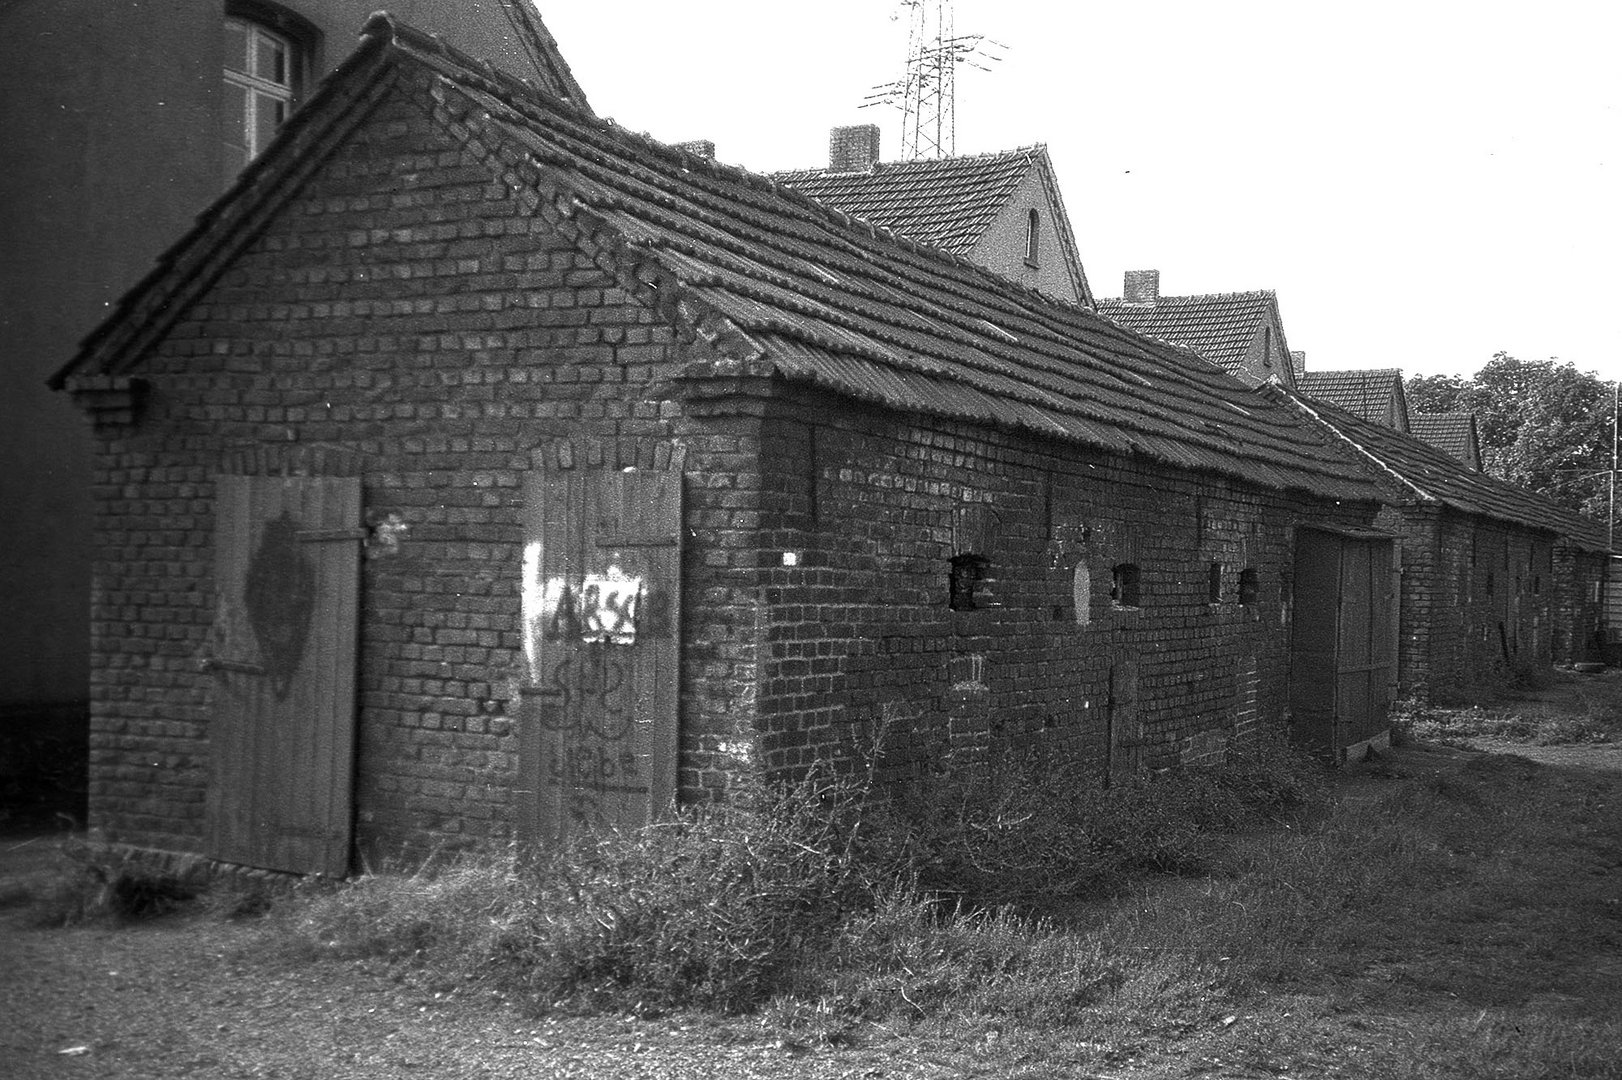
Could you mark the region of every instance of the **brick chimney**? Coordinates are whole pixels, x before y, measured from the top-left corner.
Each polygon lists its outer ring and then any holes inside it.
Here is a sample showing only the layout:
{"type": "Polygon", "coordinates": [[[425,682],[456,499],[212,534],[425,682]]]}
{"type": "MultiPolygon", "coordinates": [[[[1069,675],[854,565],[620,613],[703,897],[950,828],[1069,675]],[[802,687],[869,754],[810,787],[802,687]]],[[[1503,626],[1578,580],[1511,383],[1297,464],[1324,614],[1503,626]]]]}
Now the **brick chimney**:
{"type": "Polygon", "coordinates": [[[880,132],[877,124],[866,124],[831,128],[829,144],[829,172],[869,172],[879,162],[880,144],[880,132]]]}
{"type": "Polygon", "coordinates": [[[1290,354],[1291,359],[1292,373],[1296,375],[1300,375],[1305,373],[1306,365],[1306,353],[1301,350],[1292,350],[1290,354]]]}
{"type": "Polygon", "coordinates": [[[1127,303],[1153,305],[1158,301],[1159,291],[1159,270],[1154,270],[1125,271],[1123,289],[1123,300],[1127,303]]]}
{"type": "Polygon", "coordinates": [[[674,148],[695,156],[709,160],[715,160],[715,143],[710,140],[694,140],[674,144],[674,148]]]}

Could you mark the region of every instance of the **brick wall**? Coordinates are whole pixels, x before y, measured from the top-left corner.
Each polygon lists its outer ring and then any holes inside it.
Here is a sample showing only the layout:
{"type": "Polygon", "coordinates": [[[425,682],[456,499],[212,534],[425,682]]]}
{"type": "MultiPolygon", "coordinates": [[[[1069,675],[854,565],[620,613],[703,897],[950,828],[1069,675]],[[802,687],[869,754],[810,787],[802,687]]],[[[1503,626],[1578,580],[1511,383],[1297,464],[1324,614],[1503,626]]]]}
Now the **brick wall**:
{"type": "Polygon", "coordinates": [[[1550,535],[1505,523],[1444,510],[1406,508],[1403,637],[1403,681],[1405,693],[1471,696],[1503,684],[1514,676],[1554,662],[1559,619],[1553,601],[1556,585],[1550,535]]]}
{"type": "Polygon", "coordinates": [[[1438,505],[1408,505],[1383,509],[1377,523],[1401,537],[1402,588],[1399,651],[1400,694],[1471,697],[1500,687],[1517,676],[1551,664],[1586,658],[1599,614],[1594,585],[1601,579],[1604,559],[1557,545],[1552,534],[1457,512],[1438,505]]]}
{"type": "Polygon", "coordinates": [[[1601,638],[1604,611],[1603,597],[1610,559],[1604,553],[1586,552],[1562,545],[1553,550],[1553,658],[1558,663],[1604,660],[1601,638]]]}
{"type": "Polygon", "coordinates": [[[821,758],[877,753],[883,774],[915,777],[949,759],[1019,750],[1078,757],[1103,778],[1114,767],[1157,767],[1218,758],[1232,732],[1281,723],[1287,698],[1287,605],[1294,527],[1303,522],[1366,523],[1373,508],[1334,506],[971,426],[906,417],[801,394],[774,416],[766,431],[766,494],[761,541],[767,646],[759,701],[764,756],[770,765],[794,770],[821,758]],[[950,581],[954,555],[985,559],[973,610],[952,610],[950,581]],[[1141,596],[1135,608],[1111,603],[1112,572],[1123,563],[1139,567],[1141,596]],[[1239,603],[1239,574],[1254,569],[1260,587],[1253,603],[1239,603]],[[1211,563],[1220,563],[1217,601],[1211,601],[1211,563]],[[1082,567],[1081,618],[1075,592],[1082,567]]]}
{"type": "Polygon", "coordinates": [[[1434,626],[1449,599],[1438,593],[1440,572],[1438,567],[1441,508],[1429,505],[1408,505],[1399,509],[1394,506],[1383,507],[1376,520],[1376,526],[1397,536],[1396,557],[1400,570],[1399,625],[1397,648],[1399,698],[1428,693],[1433,674],[1434,626]]]}
{"type": "Polygon", "coordinates": [[[868,172],[880,159],[880,128],[874,124],[833,127],[830,132],[829,151],[829,170],[833,172],[868,172]]]}
{"type": "Polygon", "coordinates": [[[381,107],[175,326],[138,372],[151,386],[137,424],[103,431],[98,439],[91,803],[93,823],[121,842],[192,851],[201,845],[214,681],[200,670],[214,617],[214,479],[223,472],[342,472],[361,477],[365,520],[403,528],[398,554],[364,560],[361,589],[356,787],[356,832],[363,847],[387,853],[429,835],[452,840],[505,836],[512,827],[517,758],[522,474],[560,437],[632,458],[651,440],[679,439],[688,447],[688,516],[696,531],[688,549],[680,775],[688,798],[718,789],[746,730],[754,680],[754,616],[736,584],[760,444],[750,417],[690,419],[668,393],[676,363],[704,355],[702,342],[678,342],[673,320],[595,265],[593,242],[548,206],[518,205],[509,186],[490,183],[488,167],[437,134],[424,118],[433,105],[425,87],[381,107]]]}

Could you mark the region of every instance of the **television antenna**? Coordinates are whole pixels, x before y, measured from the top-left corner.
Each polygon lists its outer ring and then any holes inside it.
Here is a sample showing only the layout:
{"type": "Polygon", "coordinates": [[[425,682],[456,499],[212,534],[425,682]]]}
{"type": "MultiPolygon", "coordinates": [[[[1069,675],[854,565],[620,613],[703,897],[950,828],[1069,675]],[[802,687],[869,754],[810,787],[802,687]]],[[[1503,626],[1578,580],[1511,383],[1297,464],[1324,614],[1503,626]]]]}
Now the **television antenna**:
{"type": "Polygon", "coordinates": [[[905,73],[900,79],[874,86],[860,106],[891,105],[903,113],[902,160],[948,157],[955,155],[955,75],[960,63],[988,72],[1008,47],[981,34],[956,34],[952,0],[899,0],[892,22],[905,13],[909,18],[908,60],[905,73]]]}

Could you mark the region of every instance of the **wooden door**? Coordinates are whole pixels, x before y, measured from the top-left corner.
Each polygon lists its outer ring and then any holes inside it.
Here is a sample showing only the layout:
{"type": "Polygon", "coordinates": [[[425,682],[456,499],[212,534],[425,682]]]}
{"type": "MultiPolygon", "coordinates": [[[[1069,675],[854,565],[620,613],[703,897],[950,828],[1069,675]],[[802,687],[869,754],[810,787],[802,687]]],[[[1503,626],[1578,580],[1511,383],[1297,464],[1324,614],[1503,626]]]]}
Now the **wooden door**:
{"type": "Polygon", "coordinates": [[[207,828],[207,854],[222,861],[282,871],[340,876],[348,872],[352,830],[352,795],[360,529],[360,483],[356,478],[225,476],[216,479],[216,614],[209,654],[202,664],[213,676],[207,828]]]}
{"type": "Polygon", "coordinates": [[[1304,529],[1297,534],[1293,585],[1290,681],[1292,732],[1297,744],[1314,753],[1329,757],[1335,748],[1335,693],[1340,595],[1339,538],[1330,534],[1304,529]]]}
{"type": "Polygon", "coordinates": [[[679,454],[669,469],[539,468],[526,479],[523,623],[527,678],[521,693],[521,831],[533,842],[554,843],[587,829],[639,827],[655,819],[674,803],[676,780],[682,490],[679,454]]]}

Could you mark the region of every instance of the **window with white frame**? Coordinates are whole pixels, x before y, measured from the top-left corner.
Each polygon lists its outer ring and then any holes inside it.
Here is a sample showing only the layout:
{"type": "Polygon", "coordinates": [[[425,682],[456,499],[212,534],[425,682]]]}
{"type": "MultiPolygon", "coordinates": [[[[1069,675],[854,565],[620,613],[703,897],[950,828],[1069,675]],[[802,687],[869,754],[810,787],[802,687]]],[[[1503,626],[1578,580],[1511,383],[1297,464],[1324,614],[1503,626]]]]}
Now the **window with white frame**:
{"type": "Polygon", "coordinates": [[[228,15],[223,24],[224,39],[222,133],[224,182],[229,184],[247,164],[262,152],[292,111],[300,88],[303,58],[297,39],[250,19],[228,15]]]}

